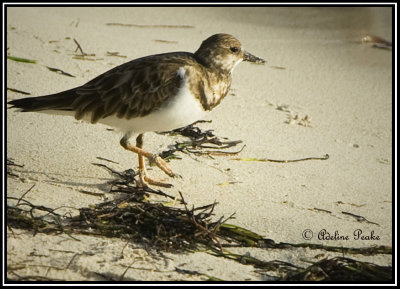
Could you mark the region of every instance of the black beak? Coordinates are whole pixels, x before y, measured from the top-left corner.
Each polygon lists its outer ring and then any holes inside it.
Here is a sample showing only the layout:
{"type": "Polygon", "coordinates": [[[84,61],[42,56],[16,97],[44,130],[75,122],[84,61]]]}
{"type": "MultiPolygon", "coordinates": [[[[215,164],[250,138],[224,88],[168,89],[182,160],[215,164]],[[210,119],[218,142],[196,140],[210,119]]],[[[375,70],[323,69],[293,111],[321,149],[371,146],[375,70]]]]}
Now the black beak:
{"type": "Polygon", "coordinates": [[[243,61],[247,61],[258,64],[264,64],[266,61],[258,57],[251,54],[246,51],[244,51],[243,56],[243,61]]]}

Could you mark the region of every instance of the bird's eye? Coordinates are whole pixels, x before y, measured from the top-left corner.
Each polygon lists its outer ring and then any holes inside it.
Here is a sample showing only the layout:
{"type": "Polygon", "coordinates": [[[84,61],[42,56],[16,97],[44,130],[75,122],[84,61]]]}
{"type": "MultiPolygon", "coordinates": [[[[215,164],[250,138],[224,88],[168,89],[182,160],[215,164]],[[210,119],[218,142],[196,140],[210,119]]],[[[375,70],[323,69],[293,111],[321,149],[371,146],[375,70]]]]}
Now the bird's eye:
{"type": "Polygon", "coordinates": [[[233,53],[237,53],[239,50],[239,48],[237,47],[230,47],[230,49],[233,53]]]}

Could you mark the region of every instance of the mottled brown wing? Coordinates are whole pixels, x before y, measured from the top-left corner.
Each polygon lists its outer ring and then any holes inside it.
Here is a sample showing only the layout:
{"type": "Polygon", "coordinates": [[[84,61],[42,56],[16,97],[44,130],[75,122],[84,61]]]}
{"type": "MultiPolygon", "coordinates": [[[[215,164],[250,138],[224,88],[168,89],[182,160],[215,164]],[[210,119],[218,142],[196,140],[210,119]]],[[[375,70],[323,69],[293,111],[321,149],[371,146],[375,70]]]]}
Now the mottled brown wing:
{"type": "Polygon", "coordinates": [[[97,77],[76,90],[77,96],[72,105],[72,109],[76,111],[75,118],[80,119],[89,114],[91,117],[91,122],[95,123],[100,119],[114,114],[118,117],[128,119],[135,117],[146,115],[158,108],[171,96],[176,94],[182,83],[182,77],[177,73],[179,68],[186,64],[182,59],[193,58],[190,53],[176,53],[156,55],[137,59],[119,66],[97,77]]]}

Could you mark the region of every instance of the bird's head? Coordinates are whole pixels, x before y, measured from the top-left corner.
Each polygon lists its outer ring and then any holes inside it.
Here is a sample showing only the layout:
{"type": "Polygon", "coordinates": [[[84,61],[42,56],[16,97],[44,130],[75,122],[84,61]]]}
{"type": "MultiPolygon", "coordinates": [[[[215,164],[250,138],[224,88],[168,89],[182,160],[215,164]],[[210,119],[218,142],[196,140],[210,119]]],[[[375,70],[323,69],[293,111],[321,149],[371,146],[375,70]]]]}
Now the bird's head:
{"type": "Polygon", "coordinates": [[[199,49],[195,53],[195,55],[198,59],[200,63],[209,68],[216,69],[224,73],[231,73],[238,63],[242,61],[247,61],[255,63],[262,64],[266,61],[262,59],[251,54],[244,50],[240,41],[231,35],[222,33],[213,35],[203,41],[199,49]]]}

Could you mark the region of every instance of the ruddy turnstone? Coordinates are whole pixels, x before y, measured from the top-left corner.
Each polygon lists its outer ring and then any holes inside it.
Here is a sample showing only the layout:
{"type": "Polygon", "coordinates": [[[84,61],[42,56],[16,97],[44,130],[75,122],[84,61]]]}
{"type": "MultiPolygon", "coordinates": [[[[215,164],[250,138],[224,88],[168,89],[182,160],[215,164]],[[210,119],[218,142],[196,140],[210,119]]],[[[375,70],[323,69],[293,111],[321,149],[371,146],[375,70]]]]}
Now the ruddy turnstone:
{"type": "Polygon", "coordinates": [[[138,154],[139,164],[139,180],[141,186],[151,185],[166,186],[170,185],[151,179],[146,172],[144,157],[153,162],[170,177],[176,176],[161,157],[143,150],[143,133],[151,131],[167,131],[188,125],[200,119],[206,112],[211,110],[222,101],[230,89],[232,78],[232,70],[242,61],[247,61],[255,63],[265,63],[265,61],[243,50],[241,43],[234,37],[228,34],[215,34],[203,41],[200,47],[195,53],[183,52],[175,52],[148,56],[133,60],[116,67],[98,76],[80,87],[45,96],[24,98],[7,102],[15,107],[27,112],[40,112],[75,116],[76,119],[105,124],[119,129],[125,134],[119,143],[126,149],[138,154]],[[129,140],[133,134],[139,134],[136,139],[136,145],[131,144],[129,140]]]}

